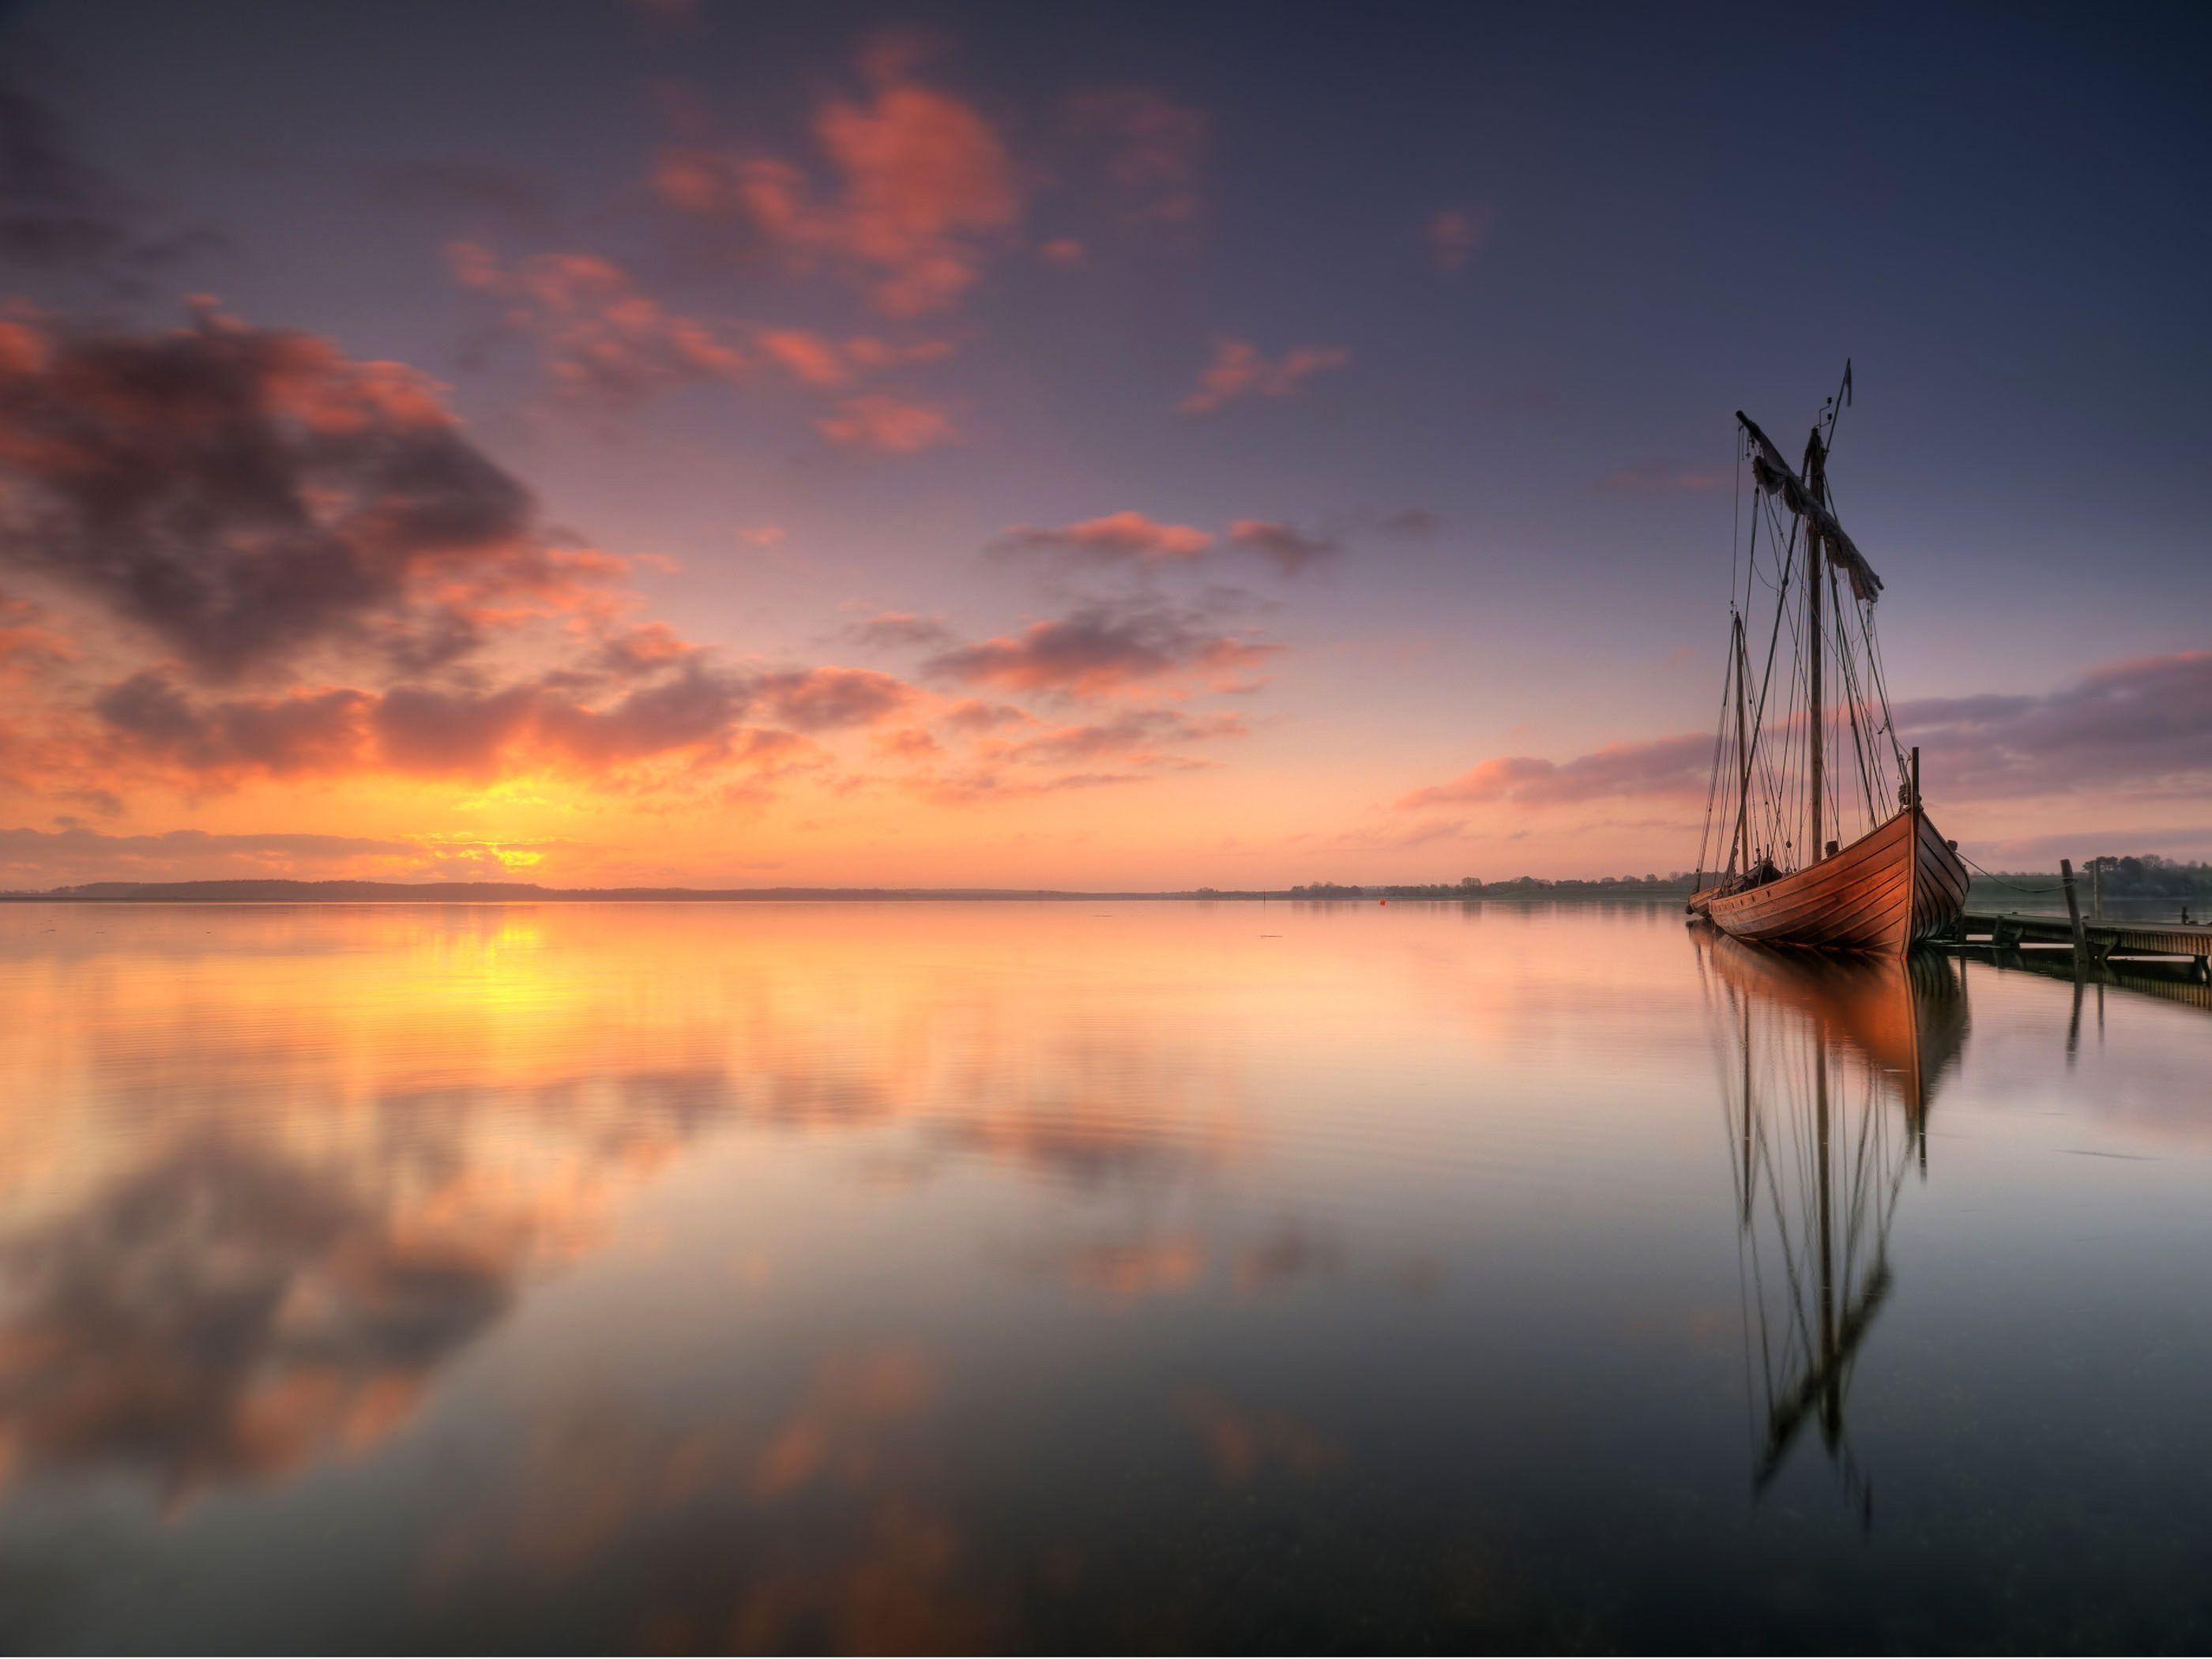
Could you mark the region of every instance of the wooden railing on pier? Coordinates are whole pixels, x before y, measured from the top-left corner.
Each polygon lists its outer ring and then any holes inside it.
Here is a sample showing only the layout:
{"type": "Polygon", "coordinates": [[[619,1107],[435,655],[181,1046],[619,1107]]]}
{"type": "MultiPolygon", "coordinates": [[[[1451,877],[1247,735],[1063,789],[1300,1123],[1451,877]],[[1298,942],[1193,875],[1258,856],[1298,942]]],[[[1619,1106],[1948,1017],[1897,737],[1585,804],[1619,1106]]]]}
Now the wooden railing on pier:
{"type": "Polygon", "coordinates": [[[2209,975],[2208,957],[2212,957],[2212,924],[2128,921],[2074,921],[2066,916],[2010,912],[1993,913],[1970,911],[1965,913],[1947,944],[2007,951],[2025,944],[2075,945],[2078,930],[2083,951],[2093,962],[2102,963],[2114,957],[2158,957],[2189,959],[2200,977],[2209,975]]]}

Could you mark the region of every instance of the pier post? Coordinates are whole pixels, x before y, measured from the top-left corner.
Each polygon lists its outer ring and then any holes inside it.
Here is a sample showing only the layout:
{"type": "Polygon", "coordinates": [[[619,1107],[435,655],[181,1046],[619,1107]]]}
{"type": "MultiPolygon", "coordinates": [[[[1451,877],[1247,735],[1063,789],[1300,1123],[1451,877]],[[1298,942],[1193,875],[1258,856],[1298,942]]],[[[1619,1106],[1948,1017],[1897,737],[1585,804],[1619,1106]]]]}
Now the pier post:
{"type": "Polygon", "coordinates": [[[2086,934],[2076,892],[2073,869],[2069,859],[2061,858],[2062,883],[2071,925],[2075,971],[2078,977],[2087,964],[2087,951],[2086,934]]]}

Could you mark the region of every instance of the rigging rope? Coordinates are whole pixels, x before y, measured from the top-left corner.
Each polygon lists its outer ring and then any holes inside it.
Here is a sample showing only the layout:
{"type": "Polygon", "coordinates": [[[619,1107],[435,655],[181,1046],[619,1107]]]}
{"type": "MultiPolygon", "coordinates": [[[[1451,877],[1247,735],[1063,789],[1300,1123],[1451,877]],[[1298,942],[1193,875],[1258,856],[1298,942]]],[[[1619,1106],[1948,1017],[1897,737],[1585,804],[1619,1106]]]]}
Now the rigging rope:
{"type": "Polygon", "coordinates": [[[2008,880],[1993,873],[1961,852],[1958,854],[1961,860],[1986,879],[1997,885],[2024,893],[2045,895],[2063,891],[2063,884],[2045,887],[2027,887],[2008,880]]]}
{"type": "Polygon", "coordinates": [[[1714,806],[1717,791],[1722,750],[1726,734],[1729,688],[1735,673],[1734,652],[1732,648],[1725,672],[1721,694],[1720,713],[1717,731],[1705,823],[1701,836],[1698,868],[1700,883],[1706,866],[1705,860],[1710,842],[1714,806]]]}

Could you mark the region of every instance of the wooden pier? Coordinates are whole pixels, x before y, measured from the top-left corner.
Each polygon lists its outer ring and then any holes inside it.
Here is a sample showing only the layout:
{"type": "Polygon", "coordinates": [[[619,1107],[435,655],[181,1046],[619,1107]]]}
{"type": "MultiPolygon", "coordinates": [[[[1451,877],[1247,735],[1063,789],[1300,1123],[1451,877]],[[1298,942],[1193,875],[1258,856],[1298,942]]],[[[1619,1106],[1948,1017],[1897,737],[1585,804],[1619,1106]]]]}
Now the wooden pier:
{"type": "Polygon", "coordinates": [[[1939,942],[1954,947],[1982,948],[2003,952],[2026,945],[2075,947],[2088,962],[2101,964],[2117,957],[2155,957],[2187,959],[2197,977],[2212,979],[2212,924],[2148,921],[2077,921],[2068,916],[2014,912],[1993,913],[1966,911],[1952,935],[1939,942]]]}

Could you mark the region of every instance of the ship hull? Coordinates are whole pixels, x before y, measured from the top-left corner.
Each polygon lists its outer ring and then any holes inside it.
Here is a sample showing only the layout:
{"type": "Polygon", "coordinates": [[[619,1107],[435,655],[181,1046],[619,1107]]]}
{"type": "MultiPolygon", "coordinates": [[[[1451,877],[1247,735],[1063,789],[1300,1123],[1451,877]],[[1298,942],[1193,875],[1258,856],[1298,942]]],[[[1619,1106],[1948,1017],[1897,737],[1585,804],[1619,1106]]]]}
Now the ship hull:
{"type": "Polygon", "coordinates": [[[1861,839],[1809,866],[1744,892],[1711,898],[1705,911],[1712,924],[1734,938],[1773,945],[1897,954],[1945,929],[1963,913],[1968,879],[1965,866],[1922,811],[1905,810],[1861,839]]]}

